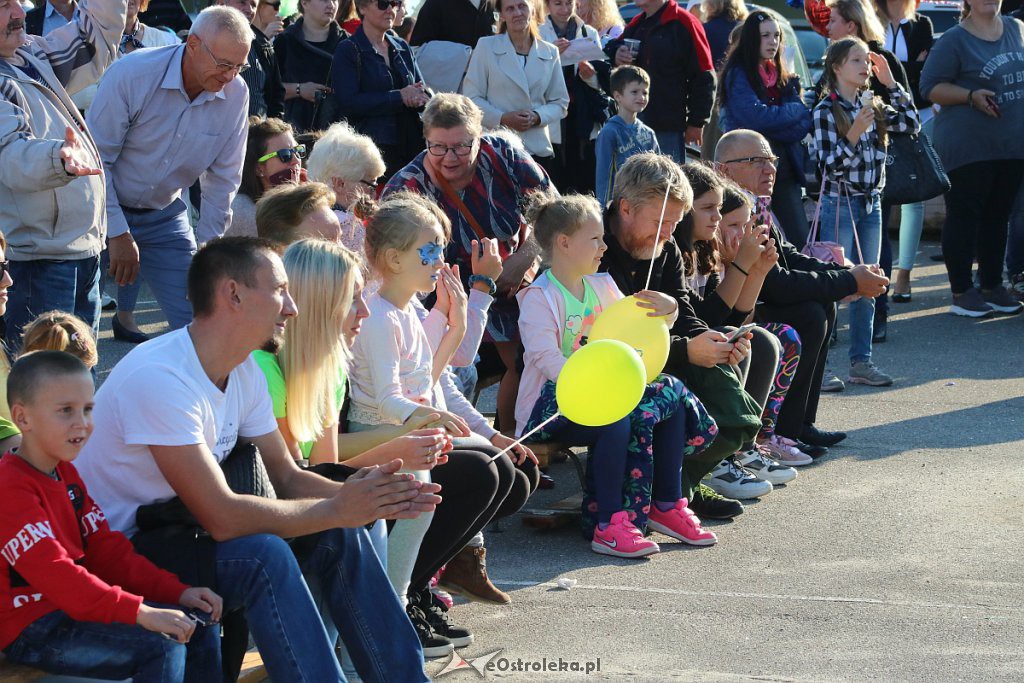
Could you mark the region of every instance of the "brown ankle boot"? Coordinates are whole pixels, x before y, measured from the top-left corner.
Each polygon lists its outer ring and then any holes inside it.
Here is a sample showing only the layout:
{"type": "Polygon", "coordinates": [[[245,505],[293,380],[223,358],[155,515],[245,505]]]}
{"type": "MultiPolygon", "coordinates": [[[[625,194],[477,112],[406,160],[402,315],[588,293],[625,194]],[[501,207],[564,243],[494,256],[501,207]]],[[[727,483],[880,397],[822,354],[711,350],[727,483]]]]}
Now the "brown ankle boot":
{"type": "Polygon", "coordinates": [[[482,547],[476,548],[465,547],[448,563],[439,583],[439,587],[451,593],[463,596],[469,600],[500,605],[510,604],[511,600],[510,596],[493,585],[488,577],[486,569],[486,549],[482,547]]]}

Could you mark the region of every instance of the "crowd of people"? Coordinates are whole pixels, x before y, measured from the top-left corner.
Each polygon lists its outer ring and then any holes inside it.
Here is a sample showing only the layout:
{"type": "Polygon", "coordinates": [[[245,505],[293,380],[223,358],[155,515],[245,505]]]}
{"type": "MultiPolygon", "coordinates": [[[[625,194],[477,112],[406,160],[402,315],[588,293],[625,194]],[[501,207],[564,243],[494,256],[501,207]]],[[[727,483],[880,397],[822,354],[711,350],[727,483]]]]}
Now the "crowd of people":
{"type": "Polygon", "coordinates": [[[646,558],[661,550],[653,535],[704,547],[720,541],[700,520],[737,518],[745,500],[767,496],[847,437],[818,424],[819,395],[844,388],[827,366],[841,302],[850,309],[848,382],[887,387],[895,380],[874,363],[875,345],[886,340],[888,303],[908,303],[924,204],[901,204],[898,252],[889,244],[886,175],[898,136],[929,136],[950,182],[942,240],[954,315],[1019,314],[1024,296],[1024,22],[1001,14],[999,3],[965,0],[962,22],[938,39],[909,1],[831,0],[823,78],[806,91],[787,60],[781,16],[731,0],[708,0],[694,12],[670,0],[639,0],[637,16],[626,25],[610,0],[427,0],[414,19],[398,0],[300,0],[298,15],[286,18],[270,0],[221,0],[174,33],[136,0],[49,0],[28,12],[15,0],[0,0],[0,303],[6,346],[0,407],[0,645],[7,659],[63,674],[152,681],[236,679],[251,636],[273,680],[426,681],[424,661],[472,644],[475,634],[455,623],[452,595],[500,606],[512,601],[488,576],[485,527],[520,510],[538,488],[554,486],[538,447],[587,448],[581,531],[593,552],[623,558],[646,558]],[[581,424],[559,413],[558,378],[603,313],[628,296],[670,330],[666,363],[652,373],[634,410],[608,425],[581,424]],[[101,307],[110,311],[113,337],[135,345],[94,392],[101,307]],[[144,281],[171,329],[151,340],[133,317],[144,281]],[[493,421],[474,407],[477,385],[498,383],[493,421]]]}

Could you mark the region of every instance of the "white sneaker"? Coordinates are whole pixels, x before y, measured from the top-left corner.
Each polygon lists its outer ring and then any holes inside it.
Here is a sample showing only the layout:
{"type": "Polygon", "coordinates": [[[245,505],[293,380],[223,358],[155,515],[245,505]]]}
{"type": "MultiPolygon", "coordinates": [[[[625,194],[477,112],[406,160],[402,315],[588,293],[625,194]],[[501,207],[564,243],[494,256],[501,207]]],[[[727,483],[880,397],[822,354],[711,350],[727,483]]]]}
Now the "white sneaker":
{"type": "Polygon", "coordinates": [[[780,464],[771,457],[771,453],[765,446],[755,445],[754,447],[744,452],[737,453],[734,457],[735,462],[760,480],[769,482],[774,486],[788,483],[797,478],[798,474],[794,468],[780,464]]]}
{"type": "Polygon", "coordinates": [[[797,448],[796,442],[790,439],[775,435],[763,445],[769,452],[771,457],[781,464],[786,466],[793,467],[803,466],[813,463],[813,458],[797,448]]]}
{"type": "Polygon", "coordinates": [[[770,482],[761,480],[734,462],[732,458],[726,458],[705,479],[706,484],[721,495],[735,499],[748,499],[761,497],[771,492],[773,487],[770,482]]]}
{"type": "Polygon", "coordinates": [[[107,311],[115,310],[117,306],[117,301],[111,296],[104,291],[101,295],[101,304],[102,310],[107,311]]]}

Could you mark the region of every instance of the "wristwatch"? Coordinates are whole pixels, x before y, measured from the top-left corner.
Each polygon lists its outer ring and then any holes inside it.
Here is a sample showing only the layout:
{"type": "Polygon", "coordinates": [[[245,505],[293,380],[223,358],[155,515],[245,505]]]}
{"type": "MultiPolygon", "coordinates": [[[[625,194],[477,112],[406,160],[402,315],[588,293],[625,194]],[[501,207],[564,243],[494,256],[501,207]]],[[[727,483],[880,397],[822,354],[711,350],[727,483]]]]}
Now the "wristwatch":
{"type": "Polygon", "coordinates": [[[495,281],[491,278],[484,275],[474,274],[467,279],[471,289],[476,282],[484,283],[489,289],[489,295],[493,296],[497,291],[497,287],[495,281]]]}
{"type": "Polygon", "coordinates": [[[296,89],[295,93],[297,97],[301,97],[301,85],[300,83],[296,83],[296,89]]]}

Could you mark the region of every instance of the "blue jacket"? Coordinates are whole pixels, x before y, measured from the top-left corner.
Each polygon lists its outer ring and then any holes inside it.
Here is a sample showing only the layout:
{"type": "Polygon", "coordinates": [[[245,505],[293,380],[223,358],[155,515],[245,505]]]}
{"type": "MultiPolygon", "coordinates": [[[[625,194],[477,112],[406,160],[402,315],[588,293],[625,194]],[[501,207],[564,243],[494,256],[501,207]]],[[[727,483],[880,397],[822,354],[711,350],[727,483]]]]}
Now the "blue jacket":
{"type": "Polygon", "coordinates": [[[595,146],[596,160],[596,196],[603,210],[610,198],[616,171],[632,156],[639,153],[648,152],[661,153],[654,131],[639,120],[632,126],[626,123],[618,114],[608,120],[602,128],[597,138],[595,146]]]}
{"type": "Polygon", "coordinates": [[[761,133],[769,142],[777,154],[785,153],[801,181],[804,168],[804,154],[800,143],[811,131],[811,113],[800,97],[798,77],[794,76],[780,88],[781,104],[773,105],[762,100],[741,69],[734,68],[724,75],[726,93],[725,104],[720,108],[719,122],[722,133],[737,129],[749,129],[761,133]]]}
{"type": "Polygon", "coordinates": [[[360,26],[350,39],[338,44],[334,54],[331,83],[340,111],[354,128],[372,138],[377,145],[390,145],[399,143],[399,115],[407,110],[402,101],[400,89],[424,80],[407,42],[390,33],[386,34],[392,62],[401,79],[397,82],[383,57],[375,51],[360,26]]]}

